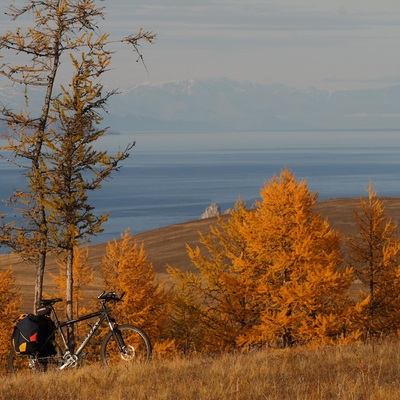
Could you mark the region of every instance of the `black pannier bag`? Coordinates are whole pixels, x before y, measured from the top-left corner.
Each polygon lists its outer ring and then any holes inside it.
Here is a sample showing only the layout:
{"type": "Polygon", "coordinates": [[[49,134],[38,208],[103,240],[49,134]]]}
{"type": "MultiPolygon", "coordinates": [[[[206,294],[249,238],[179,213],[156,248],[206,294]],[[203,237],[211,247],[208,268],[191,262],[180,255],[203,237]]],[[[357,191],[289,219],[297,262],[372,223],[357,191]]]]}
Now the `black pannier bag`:
{"type": "Polygon", "coordinates": [[[15,352],[18,354],[32,354],[38,349],[39,341],[38,335],[39,327],[39,318],[32,314],[21,314],[18,318],[14,330],[12,340],[15,352]]]}
{"type": "Polygon", "coordinates": [[[38,357],[46,357],[51,356],[56,354],[56,350],[54,344],[54,335],[52,335],[55,329],[55,325],[51,318],[45,315],[38,316],[39,321],[38,348],[38,357]]]}
{"type": "Polygon", "coordinates": [[[48,316],[44,315],[37,316],[32,314],[21,314],[17,320],[17,322],[14,328],[13,336],[12,340],[15,352],[18,354],[22,354],[29,355],[37,352],[39,357],[47,357],[56,354],[53,337],[50,337],[55,327],[54,323],[48,316]]]}

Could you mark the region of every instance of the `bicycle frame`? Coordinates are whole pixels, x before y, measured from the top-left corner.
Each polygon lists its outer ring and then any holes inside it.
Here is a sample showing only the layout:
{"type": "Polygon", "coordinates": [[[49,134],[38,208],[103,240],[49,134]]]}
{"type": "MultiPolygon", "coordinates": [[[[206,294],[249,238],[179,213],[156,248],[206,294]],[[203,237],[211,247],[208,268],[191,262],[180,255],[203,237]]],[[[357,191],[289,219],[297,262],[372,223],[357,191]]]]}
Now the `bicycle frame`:
{"type": "MultiPolygon", "coordinates": [[[[88,314],[78,318],[63,322],[60,322],[53,306],[51,306],[51,310],[55,324],[55,329],[53,333],[50,337],[54,337],[57,332],[58,332],[61,338],[64,348],[64,355],[76,356],[79,360],[85,347],[95,333],[104,321],[107,320],[110,330],[114,333],[118,325],[115,320],[110,314],[109,310],[107,308],[105,303],[102,303],[102,310],[88,314]],[[86,320],[90,319],[98,317],[98,319],[92,327],[76,351],[72,351],[68,344],[68,341],[66,337],[62,328],[73,325],[86,320]]],[[[122,350],[124,345],[121,343],[121,339],[119,335],[114,335],[118,346],[122,350]]]]}

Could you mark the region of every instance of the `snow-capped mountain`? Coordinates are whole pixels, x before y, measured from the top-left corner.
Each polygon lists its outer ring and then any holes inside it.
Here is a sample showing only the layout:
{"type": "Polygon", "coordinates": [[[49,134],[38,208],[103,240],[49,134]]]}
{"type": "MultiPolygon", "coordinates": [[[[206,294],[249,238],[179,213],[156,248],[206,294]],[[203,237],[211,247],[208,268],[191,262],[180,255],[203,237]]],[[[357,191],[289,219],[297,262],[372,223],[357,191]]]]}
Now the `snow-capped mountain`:
{"type": "MultiPolygon", "coordinates": [[[[109,99],[108,113],[104,115],[104,124],[111,127],[111,131],[124,132],[156,131],[161,132],[178,131],[182,132],[199,131],[234,131],[279,130],[368,129],[400,129],[400,86],[377,89],[345,90],[330,92],[312,88],[305,90],[296,89],[280,84],[260,84],[223,79],[209,80],[192,80],[172,82],[143,84],[124,90],[109,99]]],[[[4,105],[13,107],[18,101],[13,91],[0,89],[0,102],[4,105]]],[[[42,103],[33,99],[30,104],[37,105],[42,103]]]]}

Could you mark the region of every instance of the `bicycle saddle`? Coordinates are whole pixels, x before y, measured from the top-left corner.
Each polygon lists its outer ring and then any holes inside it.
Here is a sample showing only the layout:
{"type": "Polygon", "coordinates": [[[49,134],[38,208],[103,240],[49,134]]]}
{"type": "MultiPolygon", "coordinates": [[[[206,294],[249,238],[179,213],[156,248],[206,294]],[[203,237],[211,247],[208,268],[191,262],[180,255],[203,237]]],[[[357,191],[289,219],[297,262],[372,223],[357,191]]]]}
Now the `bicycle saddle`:
{"type": "Polygon", "coordinates": [[[54,298],[52,299],[42,299],[40,302],[41,305],[46,306],[54,304],[54,303],[64,301],[60,298],[54,298]]]}

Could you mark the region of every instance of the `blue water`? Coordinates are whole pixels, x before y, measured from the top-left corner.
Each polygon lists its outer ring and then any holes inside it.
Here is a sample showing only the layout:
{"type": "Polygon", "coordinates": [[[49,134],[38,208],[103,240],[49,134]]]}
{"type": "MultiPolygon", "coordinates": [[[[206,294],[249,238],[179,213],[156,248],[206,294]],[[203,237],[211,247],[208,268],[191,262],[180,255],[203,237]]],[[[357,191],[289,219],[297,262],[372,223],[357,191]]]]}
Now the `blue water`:
{"type": "MultiPolygon", "coordinates": [[[[123,162],[123,167],[90,198],[99,213],[110,212],[109,220],[104,226],[105,232],[92,240],[93,243],[108,241],[119,236],[128,226],[133,234],[168,225],[198,219],[210,203],[218,203],[222,210],[232,207],[239,196],[251,205],[258,196],[263,185],[286,166],[293,171],[298,180],[306,179],[311,191],[319,193],[319,199],[364,196],[370,180],[380,196],[400,196],[400,133],[391,131],[363,131],[343,132],[330,131],[326,132],[277,132],[161,134],[151,133],[110,135],[103,138],[99,144],[100,148],[109,150],[111,154],[131,141],[136,141],[131,157],[123,162]]],[[[2,198],[23,182],[14,168],[1,161],[0,192],[2,198]]],[[[0,213],[5,208],[0,204],[0,213]]]]}

